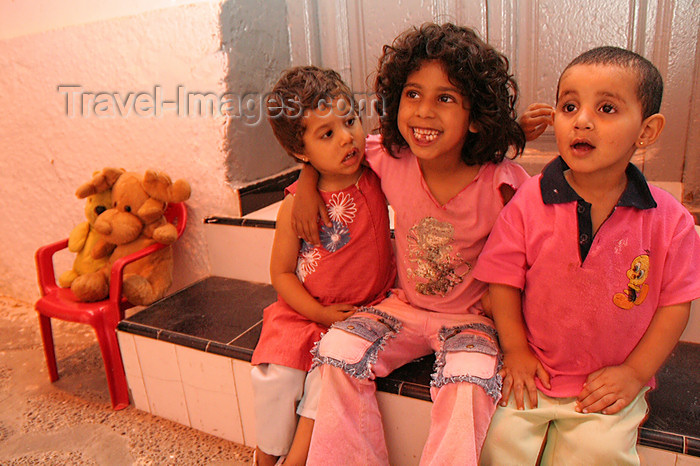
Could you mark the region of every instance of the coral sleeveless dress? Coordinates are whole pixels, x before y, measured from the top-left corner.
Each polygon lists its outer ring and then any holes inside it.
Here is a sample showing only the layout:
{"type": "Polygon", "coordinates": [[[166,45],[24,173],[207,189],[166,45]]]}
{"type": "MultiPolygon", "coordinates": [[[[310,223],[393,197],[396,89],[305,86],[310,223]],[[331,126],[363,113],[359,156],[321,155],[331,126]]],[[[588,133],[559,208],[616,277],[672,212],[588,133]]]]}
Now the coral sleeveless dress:
{"type": "MultiPolygon", "coordinates": [[[[298,254],[296,273],[303,285],[321,304],[348,303],[358,306],[374,304],[384,299],[395,283],[396,271],[390,235],[387,204],[376,175],[366,167],[356,184],[339,191],[320,193],[326,204],[333,226],[329,227],[322,226],[320,232],[321,246],[314,247],[304,242],[298,254]]],[[[271,363],[308,371],[312,362],[310,350],[327,328],[300,315],[278,296],[278,300],[264,310],[262,333],[251,360],[253,365],[271,363]]],[[[296,182],[285,190],[293,195],[296,190],[296,182]]]]}

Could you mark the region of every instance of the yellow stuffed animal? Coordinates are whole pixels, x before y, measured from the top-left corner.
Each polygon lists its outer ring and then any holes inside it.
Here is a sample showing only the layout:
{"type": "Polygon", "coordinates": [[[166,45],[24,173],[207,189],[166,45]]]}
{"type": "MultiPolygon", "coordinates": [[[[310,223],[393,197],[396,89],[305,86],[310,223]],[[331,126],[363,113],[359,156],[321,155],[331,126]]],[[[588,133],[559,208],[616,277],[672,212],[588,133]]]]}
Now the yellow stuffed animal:
{"type": "Polygon", "coordinates": [[[66,288],[70,287],[72,283],[78,276],[94,272],[102,268],[108,261],[107,254],[97,259],[93,258],[93,251],[96,245],[102,245],[101,234],[95,230],[94,225],[98,216],[112,206],[111,188],[97,193],[97,186],[108,185],[110,178],[112,184],[124,170],[111,169],[105,173],[101,172],[93,172],[93,180],[80,186],[75,193],[79,199],[85,198],[87,199],[84,211],[87,221],[81,223],[72,230],[69,236],[68,250],[76,254],[72,269],[66,271],[59,276],[58,281],[59,286],[66,288]]]}
{"type": "MultiPolygon", "coordinates": [[[[183,180],[178,180],[173,183],[167,175],[148,170],[143,177],[135,173],[128,172],[121,174],[111,186],[103,186],[102,190],[112,189],[112,207],[100,215],[95,224],[95,229],[102,234],[107,245],[116,245],[109,256],[109,262],[96,272],[79,276],[73,281],[71,289],[80,301],[96,301],[108,297],[111,266],[116,260],[146,247],[156,242],[169,245],[177,239],[177,231],[174,225],[168,223],[163,215],[168,203],[181,202],[189,199],[191,191],[189,184],[183,180]]],[[[171,248],[167,247],[127,265],[124,270],[123,292],[128,301],[137,305],[147,305],[163,297],[172,282],[173,257],[171,248]]],[[[97,246],[96,251],[109,251],[108,247],[97,246]]]]}

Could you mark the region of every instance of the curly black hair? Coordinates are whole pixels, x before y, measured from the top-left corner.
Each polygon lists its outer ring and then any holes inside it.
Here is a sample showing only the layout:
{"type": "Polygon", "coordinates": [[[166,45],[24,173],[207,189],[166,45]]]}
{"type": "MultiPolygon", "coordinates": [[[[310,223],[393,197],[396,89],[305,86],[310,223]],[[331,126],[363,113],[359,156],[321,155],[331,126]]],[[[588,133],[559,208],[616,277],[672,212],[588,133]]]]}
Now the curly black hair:
{"type": "Polygon", "coordinates": [[[375,91],[379,97],[380,130],[383,136],[383,144],[390,154],[394,155],[397,149],[408,147],[397,126],[397,117],[404,86],[409,75],[427,61],[436,60],[441,63],[450,80],[467,99],[471,107],[471,119],[477,125],[478,133],[469,133],[462,149],[462,159],[468,166],[490,162],[499,163],[505,158],[511,146],[515,149],[514,157],[522,153],[525,145],[525,135],[516,120],[515,105],[518,91],[517,84],[508,70],[509,64],[508,59],[485,42],[470,28],[457,26],[451,23],[442,24],[426,23],[419,28],[413,27],[397,37],[391,45],[385,45],[379,62],[375,84],[375,91]]]}

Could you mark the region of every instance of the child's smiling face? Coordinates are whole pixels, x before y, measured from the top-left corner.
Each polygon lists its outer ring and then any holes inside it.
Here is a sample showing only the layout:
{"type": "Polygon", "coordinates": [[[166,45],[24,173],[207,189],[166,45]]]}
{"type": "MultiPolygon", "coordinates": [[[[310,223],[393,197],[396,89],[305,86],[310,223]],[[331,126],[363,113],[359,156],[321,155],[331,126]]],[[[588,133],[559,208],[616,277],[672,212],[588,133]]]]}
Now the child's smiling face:
{"type": "Polygon", "coordinates": [[[477,132],[470,120],[469,102],[456,86],[451,83],[441,63],[433,60],[422,63],[420,67],[409,75],[404,86],[399,107],[397,121],[398,129],[412,151],[419,159],[430,160],[447,155],[459,160],[468,131],[477,132]]]}
{"type": "Polygon", "coordinates": [[[634,70],[612,65],[598,65],[578,64],[566,70],[560,80],[554,123],[554,129],[559,152],[573,173],[605,175],[610,174],[622,174],[635,151],[646,126],[642,106],[636,92],[638,77],[634,70]]]}

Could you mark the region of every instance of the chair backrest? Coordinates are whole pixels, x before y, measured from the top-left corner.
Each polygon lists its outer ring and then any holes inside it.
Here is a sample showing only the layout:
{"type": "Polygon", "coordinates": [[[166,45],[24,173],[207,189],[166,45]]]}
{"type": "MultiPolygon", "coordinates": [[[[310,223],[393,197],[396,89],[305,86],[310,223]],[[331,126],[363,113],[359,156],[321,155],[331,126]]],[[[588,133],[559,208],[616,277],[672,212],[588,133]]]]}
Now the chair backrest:
{"type": "Polygon", "coordinates": [[[178,238],[180,238],[184,231],[187,221],[187,210],[183,201],[179,203],[173,203],[168,205],[164,214],[164,215],[169,222],[175,225],[177,230],[178,238]]]}

